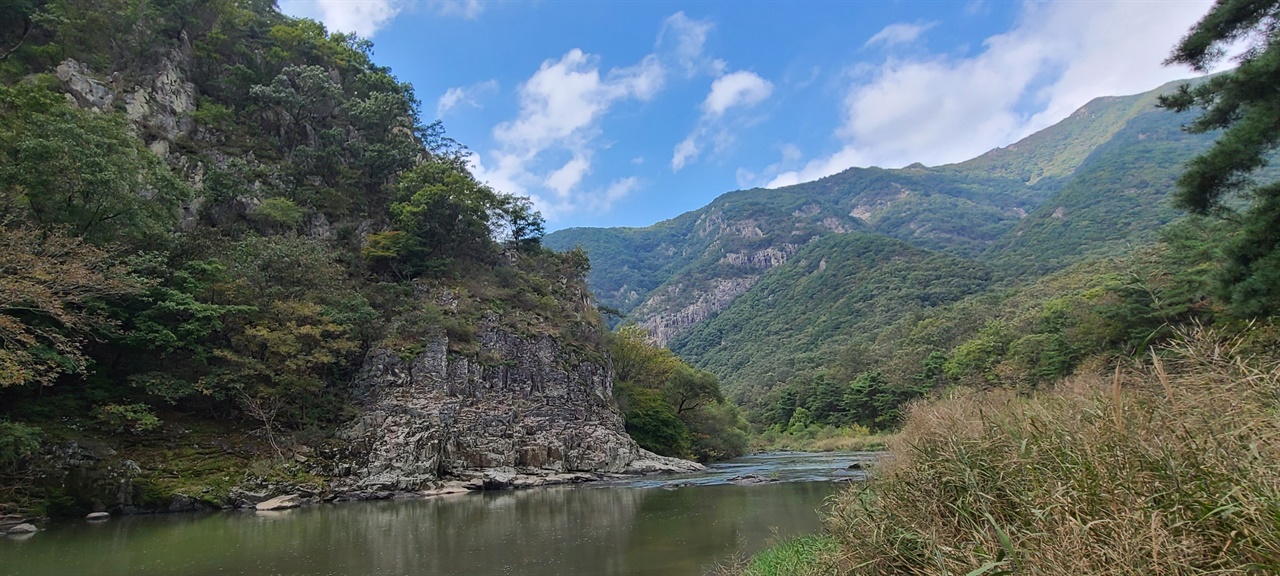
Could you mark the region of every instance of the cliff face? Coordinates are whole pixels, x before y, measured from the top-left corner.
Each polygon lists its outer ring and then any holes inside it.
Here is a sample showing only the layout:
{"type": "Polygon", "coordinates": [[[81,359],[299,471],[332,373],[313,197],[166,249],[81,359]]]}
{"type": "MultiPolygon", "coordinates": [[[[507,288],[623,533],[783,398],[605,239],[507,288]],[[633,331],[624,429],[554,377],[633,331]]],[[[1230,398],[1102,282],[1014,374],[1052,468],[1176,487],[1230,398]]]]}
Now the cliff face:
{"type": "Polygon", "coordinates": [[[613,405],[611,367],[578,357],[549,336],[520,337],[486,326],[476,336],[484,363],[450,352],[446,336],[431,337],[418,355],[406,359],[385,350],[372,350],[355,381],[355,390],[362,412],[339,436],[348,442],[349,468],[340,469],[340,484],[364,490],[417,490],[441,478],[463,476],[494,468],[535,476],[569,472],[632,473],[697,470],[701,467],[693,462],[661,457],[639,448],[625,432],[622,418],[613,405]]]}

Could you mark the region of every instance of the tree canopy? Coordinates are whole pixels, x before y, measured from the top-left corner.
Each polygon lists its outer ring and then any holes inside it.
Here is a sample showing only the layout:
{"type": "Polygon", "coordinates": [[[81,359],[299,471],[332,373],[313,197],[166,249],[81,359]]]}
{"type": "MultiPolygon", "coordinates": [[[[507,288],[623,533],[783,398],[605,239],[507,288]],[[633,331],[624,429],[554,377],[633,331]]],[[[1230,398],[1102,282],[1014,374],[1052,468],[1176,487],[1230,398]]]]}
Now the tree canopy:
{"type": "Polygon", "coordinates": [[[1220,275],[1224,296],[1235,313],[1246,317],[1269,316],[1280,310],[1280,212],[1280,183],[1259,183],[1252,177],[1267,164],[1280,139],[1280,44],[1280,2],[1273,0],[1219,0],[1211,11],[1179,42],[1166,64],[1187,64],[1198,72],[1207,72],[1227,55],[1229,49],[1244,41],[1244,50],[1237,58],[1239,64],[1234,70],[1220,74],[1201,83],[1184,85],[1174,94],[1161,98],[1160,106],[1180,112],[1200,107],[1204,113],[1185,128],[1192,133],[1223,131],[1211,149],[1191,161],[1177,183],[1176,204],[1194,213],[1225,215],[1240,222],[1239,232],[1225,246],[1226,265],[1220,275]],[[1242,197],[1249,206],[1239,215],[1232,209],[1233,200],[1242,197]]]}

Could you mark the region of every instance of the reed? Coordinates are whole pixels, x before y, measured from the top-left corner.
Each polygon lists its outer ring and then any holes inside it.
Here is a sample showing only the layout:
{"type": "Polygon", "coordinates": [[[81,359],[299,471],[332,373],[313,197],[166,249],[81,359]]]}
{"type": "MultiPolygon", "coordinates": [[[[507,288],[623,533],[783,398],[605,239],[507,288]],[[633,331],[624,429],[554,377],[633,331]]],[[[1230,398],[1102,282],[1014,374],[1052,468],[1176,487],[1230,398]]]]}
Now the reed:
{"type": "Polygon", "coordinates": [[[968,391],[910,407],[902,432],[889,442],[889,453],[871,481],[837,496],[825,533],[835,544],[813,551],[817,559],[799,565],[828,574],[940,574],[944,575],[1055,574],[1154,575],[1280,573],[1280,370],[1273,347],[1260,347],[1198,327],[1187,331],[1146,362],[1069,378],[1052,389],[1028,395],[1004,390],[968,391]]]}

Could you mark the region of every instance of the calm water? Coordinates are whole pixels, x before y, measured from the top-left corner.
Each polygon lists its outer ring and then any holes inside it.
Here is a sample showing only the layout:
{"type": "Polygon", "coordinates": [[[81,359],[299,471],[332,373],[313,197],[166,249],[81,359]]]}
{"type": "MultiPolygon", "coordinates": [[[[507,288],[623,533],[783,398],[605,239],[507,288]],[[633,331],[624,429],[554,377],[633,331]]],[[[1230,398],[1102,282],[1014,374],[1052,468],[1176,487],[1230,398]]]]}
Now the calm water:
{"type": "Polygon", "coordinates": [[[819,511],[825,499],[840,487],[831,480],[856,478],[862,473],[844,470],[852,462],[872,458],[865,454],[810,455],[793,453],[755,456],[723,463],[702,474],[645,478],[606,484],[469,494],[422,500],[321,505],[274,513],[244,511],[114,518],[105,523],[65,522],[24,539],[0,538],[0,574],[20,576],[83,574],[103,575],[211,575],[220,574],[335,575],[396,574],[451,575],[697,575],[736,555],[748,555],[779,539],[820,530],[819,511]],[[753,487],[725,484],[730,477],[755,473],[785,481],[753,487]]]}

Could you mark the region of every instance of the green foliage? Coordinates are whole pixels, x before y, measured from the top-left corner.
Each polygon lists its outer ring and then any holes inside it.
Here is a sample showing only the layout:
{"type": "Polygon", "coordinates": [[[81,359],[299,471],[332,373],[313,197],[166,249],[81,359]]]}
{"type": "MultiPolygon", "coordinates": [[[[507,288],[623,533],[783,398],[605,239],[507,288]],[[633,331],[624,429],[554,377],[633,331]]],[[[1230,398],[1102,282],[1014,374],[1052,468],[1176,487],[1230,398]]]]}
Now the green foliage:
{"type": "Polygon", "coordinates": [[[252,216],[269,228],[280,228],[286,230],[296,230],[300,225],[305,214],[305,210],[287,198],[276,197],[266,199],[252,211],[252,216]]]}
{"type": "Polygon", "coordinates": [[[629,324],[621,327],[613,333],[610,350],[617,381],[636,383],[652,388],[661,387],[681,365],[680,360],[668,349],[653,345],[647,341],[647,334],[643,328],[633,324],[629,324]]]}
{"type": "Polygon", "coordinates": [[[705,461],[731,458],[745,453],[748,441],[746,423],[737,407],[724,399],[718,379],[713,374],[693,368],[676,357],[669,349],[648,343],[646,331],[633,323],[619,328],[610,338],[610,351],[616,379],[615,396],[623,411],[628,433],[644,448],[664,455],[696,458],[705,461]]]}
{"type": "Polygon", "coordinates": [[[0,472],[15,472],[24,466],[26,462],[40,451],[44,435],[40,428],[19,422],[15,422],[5,419],[0,421],[0,472]]]}
{"type": "Polygon", "coordinates": [[[1280,241],[1274,232],[1280,225],[1280,184],[1272,180],[1257,186],[1251,177],[1267,164],[1280,142],[1280,87],[1273,81],[1280,62],[1280,32],[1275,25],[1277,1],[1225,1],[1217,3],[1175,48],[1167,63],[1185,64],[1202,73],[1212,68],[1230,49],[1243,42],[1246,50],[1238,57],[1239,66],[1196,85],[1182,85],[1177,93],[1161,99],[1160,106],[1181,112],[1196,108],[1204,109],[1202,114],[1186,128],[1192,133],[1222,132],[1211,149],[1191,160],[1177,182],[1176,204],[1197,214],[1231,213],[1230,200],[1246,190],[1249,207],[1240,217],[1244,224],[1224,252],[1229,262],[1221,278],[1221,295],[1230,303],[1233,313],[1248,317],[1270,316],[1280,310],[1280,285],[1276,281],[1276,265],[1280,260],[1280,241]]]}
{"type": "Polygon", "coordinates": [[[830,365],[841,349],[874,338],[879,331],[900,318],[957,301],[988,286],[989,271],[975,263],[918,249],[896,240],[868,234],[849,234],[823,237],[797,252],[788,262],[767,272],[758,283],[723,311],[672,340],[671,348],[691,363],[723,377],[732,396],[740,400],[753,413],[771,388],[830,365]]]}
{"type": "Polygon", "coordinates": [[[691,454],[691,436],[685,424],[659,391],[623,382],[616,385],[615,390],[619,404],[623,407],[627,433],[643,448],[664,456],[687,457],[691,454]]]}
{"type": "Polygon", "coordinates": [[[724,398],[720,390],[719,380],[713,374],[687,366],[682,363],[668,377],[666,383],[663,387],[663,392],[668,401],[675,409],[677,414],[697,409],[705,404],[723,402],[724,398]]]}
{"type": "Polygon", "coordinates": [[[86,374],[89,361],[85,346],[88,335],[99,335],[112,327],[112,321],[98,305],[104,300],[129,295],[140,289],[137,279],[130,276],[126,268],[115,263],[113,253],[73,237],[67,237],[58,230],[42,231],[26,226],[13,226],[0,218],[0,388],[30,384],[51,385],[63,374],[86,374]]]}
{"type": "Polygon", "coordinates": [[[692,437],[692,454],[695,459],[704,462],[730,459],[747,453],[750,439],[747,432],[749,425],[736,405],[729,402],[722,401],[700,405],[693,414],[685,413],[683,420],[692,437]]]}
{"type": "Polygon", "coordinates": [[[126,241],[135,244],[154,242],[168,232],[177,219],[177,203],[188,195],[187,187],[128,130],[126,119],[116,113],[100,114],[71,108],[62,96],[35,83],[0,87],[0,215],[22,216],[41,226],[65,226],[70,234],[97,243],[126,241]]]}
{"type": "Polygon", "coordinates": [[[145,402],[127,405],[109,404],[96,408],[93,413],[97,425],[105,431],[116,433],[142,434],[158,428],[162,423],[145,402]]]}
{"type": "Polygon", "coordinates": [[[831,573],[832,567],[825,563],[824,554],[835,552],[838,548],[837,542],[828,535],[810,535],[776,544],[756,554],[751,560],[743,574],[745,576],[805,576],[831,573]]]}

